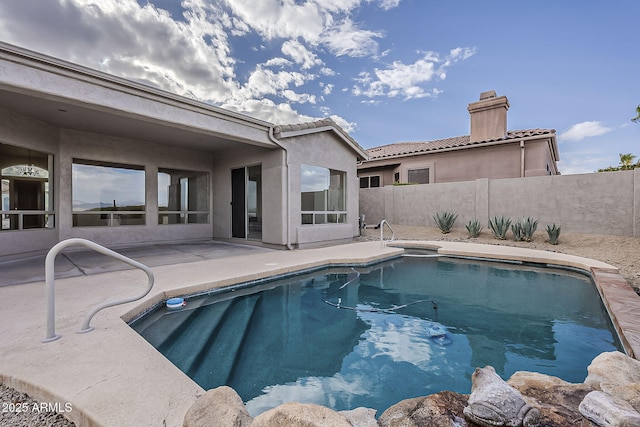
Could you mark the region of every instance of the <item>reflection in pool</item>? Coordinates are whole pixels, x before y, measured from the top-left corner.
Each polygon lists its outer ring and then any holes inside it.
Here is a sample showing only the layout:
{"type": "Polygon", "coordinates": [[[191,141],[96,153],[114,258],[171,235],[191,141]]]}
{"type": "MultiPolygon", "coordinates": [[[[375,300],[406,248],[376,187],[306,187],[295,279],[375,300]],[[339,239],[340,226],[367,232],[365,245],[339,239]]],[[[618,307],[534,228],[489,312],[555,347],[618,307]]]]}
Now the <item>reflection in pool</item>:
{"type": "Polygon", "coordinates": [[[556,376],[571,382],[582,382],[587,374],[586,367],[597,354],[620,348],[613,334],[594,285],[588,276],[562,270],[447,258],[420,258],[404,257],[367,267],[331,268],[240,289],[189,299],[186,309],[174,312],[161,307],[130,325],[170,360],[205,389],[228,384],[240,394],[253,416],[287,401],[314,403],[342,410],[365,406],[382,411],[401,400],[447,390],[469,394],[474,368],[491,365],[505,380],[518,370],[534,371],[556,376]]]}

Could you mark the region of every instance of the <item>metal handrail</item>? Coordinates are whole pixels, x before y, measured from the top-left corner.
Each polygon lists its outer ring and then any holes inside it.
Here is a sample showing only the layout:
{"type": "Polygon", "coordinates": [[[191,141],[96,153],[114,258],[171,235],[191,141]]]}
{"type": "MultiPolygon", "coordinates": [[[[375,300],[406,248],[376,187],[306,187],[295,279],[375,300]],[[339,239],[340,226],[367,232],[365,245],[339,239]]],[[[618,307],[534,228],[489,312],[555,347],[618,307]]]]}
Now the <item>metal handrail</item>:
{"type": "Polygon", "coordinates": [[[91,320],[96,313],[105,308],[139,300],[148,294],[152,288],[154,283],[154,276],[152,271],[146,266],[125,256],[104,247],[94,242],[85,239],[77,238],[71,238],[58,243],[51,248],[48,253],[45,260],[45,279],[47,303],[47,337],[41,342],[45,343],[57,340],[62,336],[55,333],[55,279],[54,275],[55,263],[55,258],[60,251],[68,246],[80,244],[88,247],[100,253],[110,256],[142,270],[147,274],[148,280],[147,286],[144,292],[137,296],[117,300],[107,301],[96,306],[88,312],[82,322],[81,328],[77,333],[84,333],[92,331],[94,328],[90,326],[91,320]]]}
{"type": "Polygon", "coordinates": [[[387,241],[386,242],[391,242],[395,240],[395,236],[394,232],[392,228],[386,219],[383,219],[380,223],[379,227],[380,229],[380,243],[382,248],[385,247],[386,243],[385,242],[383,238],[384,226],[385,225],[388,227],[392,234],[391,239],[387,241]]]}

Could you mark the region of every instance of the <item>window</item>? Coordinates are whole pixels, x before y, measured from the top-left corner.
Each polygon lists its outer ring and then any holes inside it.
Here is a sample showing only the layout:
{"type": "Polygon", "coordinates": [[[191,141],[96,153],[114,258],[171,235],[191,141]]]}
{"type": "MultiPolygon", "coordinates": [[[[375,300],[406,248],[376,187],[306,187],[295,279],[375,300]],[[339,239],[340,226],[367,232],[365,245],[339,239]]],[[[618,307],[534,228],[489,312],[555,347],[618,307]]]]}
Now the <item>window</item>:
{"type": "Polygon", "coordinates": [[[412,169],[408,170],[408,183],[415,184],[429,184],[429,168],[423,168],[421,169],[412,169]]]}
{"type": "Polygon", "coordinates": [[[72,167],[72,192],[73,226],[102,226],[145,225],[145,173],[144,168],[140,166],[113,164],[74,159],[72,167]]]}
{"type": "Polygon", "coordinates": [[[344,172],[315,166],[305,165],[301,165],[301,210],[302,224],[314,224],[347,223],[346,200],[346,173],[344,172]]]}
{"type": "Polygon", "coordinates": [[[50,177],[52,173],[53,155],[6,144],[0,144],[0,231],[33,229],[54,227],[53,195],[50,177]]]}
{"type": "Polygon", "coordinates": [[[361,177],[360,180],[360,188],[375,188],[380,187],[380,176],[369,176],[367,177],[361,177]]]}
{"type": "Polygon", "coordinates": [[[160,168],[158,172],[158,224],[190,224],[197,223],[201,224],[209,222],[209,173],[202,172],[186,171],[160,168]]]}

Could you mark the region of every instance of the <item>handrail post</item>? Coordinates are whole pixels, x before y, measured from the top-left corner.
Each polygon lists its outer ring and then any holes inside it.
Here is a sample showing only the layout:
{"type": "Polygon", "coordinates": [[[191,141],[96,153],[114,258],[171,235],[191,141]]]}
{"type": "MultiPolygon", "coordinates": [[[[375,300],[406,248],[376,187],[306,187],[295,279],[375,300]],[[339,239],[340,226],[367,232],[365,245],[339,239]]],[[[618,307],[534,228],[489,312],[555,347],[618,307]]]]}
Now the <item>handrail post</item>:
{"type": "Polygon", "coordinates": [[[394,241],[395,237],[394,231],[393,230],[390,225],[386,219],[383,219],[380,223],[380,244],[382,249],[386,246],[383,237],[384,226],[386,223],[386,225],[389,229],[391,231],[392,235],[391,239],[388,241],[390,242],[394,241]]]}
{"type": "Polygon", "coordinates": [[[60,338],[62,336],[55,333],[55,298],[54,294],[55,288],[54,270],[55,266],[55,257],[62,248],[59,243],[52,248],[48,253],[45,260],[45,281],[47,305],[46,307],[47,315],[47,334],[44,340],[41,341],[44,343],[54,341],[60,338]]]}
{"type": "Polygon", "coordinates": [[[45,278],[47,305],[47,336],[42,341],[43,343],[54,341],[60,338],[55,332],[55,257],[64,248],[76,244],[84,245],[100,253],[110,256],[142,270],[147,274],[148,280],[147,286],[142,294],[132,297],[116,300],[108,301],[98,305],[89,311],[83,320],[80,329],[77,333],[85,333],[94,329],[90,325],[91,320],[96,313],[105,308],[126,303],[135,301],[142,298],[148,294],[153,287],[154,279],[153,272],[146,266],[125,256],[104,247],[94,242],[85,239],[77,238],[73,238],[60,242],[53,246],[48,253],[45,260],[45,278]]]}

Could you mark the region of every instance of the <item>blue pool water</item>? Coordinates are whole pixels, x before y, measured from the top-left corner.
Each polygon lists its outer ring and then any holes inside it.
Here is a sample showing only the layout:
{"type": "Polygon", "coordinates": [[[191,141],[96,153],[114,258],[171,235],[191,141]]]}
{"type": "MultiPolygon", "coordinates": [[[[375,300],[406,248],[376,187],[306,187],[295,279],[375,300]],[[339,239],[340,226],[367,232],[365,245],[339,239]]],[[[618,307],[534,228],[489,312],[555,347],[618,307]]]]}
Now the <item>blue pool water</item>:
{"type": "Polygon", "coordinates": [[[591,277],[569,271],[439,257],[431,258],[402,257],[364,268],[331,268],[238,289],[189,299],[184,309],[173,311],[161,307],[130,324],[148,341],[205,389],[228,384],[238,392],[253,416],[287,401],[315,403],[342,410],[363,406],[378,409],[378,416],[387,408],[401,400],[448,390],[470,394],[471,375],[476,367],[491,365],[505,380],[518,370],[535,371],[559,377],[570,382],[583,382],[587,373],[586,368],[594,357],[604,351],[620,350],[591,277]]]}

